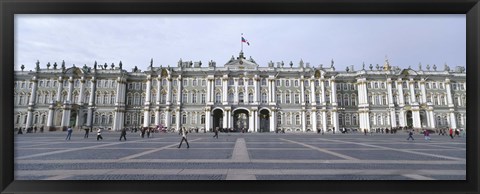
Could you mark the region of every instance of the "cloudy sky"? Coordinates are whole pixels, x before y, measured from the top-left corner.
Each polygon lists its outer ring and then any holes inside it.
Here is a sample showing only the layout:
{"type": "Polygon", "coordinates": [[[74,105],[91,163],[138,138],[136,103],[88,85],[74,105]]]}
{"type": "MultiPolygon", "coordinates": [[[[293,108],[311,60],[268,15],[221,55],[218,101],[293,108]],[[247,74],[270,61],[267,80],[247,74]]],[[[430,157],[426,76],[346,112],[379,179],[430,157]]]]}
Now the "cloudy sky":
{"type": "Polygon", "coordinates": [[[67,67],[75,66],[93,65],[95,60],[100,64],[123,63],[123,68],[129,70],[135,66],[145,70],[153,57],[154,66],[176,66],[180,58],[184,61],[200,61],[204,64],[211,60],[217,61],[217,66],[223,66],[233,55],[237,56],[241,48],[241,32],[251,45],[244,45],[244,52],[247,57],[251,56],[261,66],[267,66],[269,61],[277,62],[284,61],[287,65],[291,60],[295,65],[302,59],[314,66],[329,65],[333,58],[337,69],[344,70],[346,66],[354,65],[358,71],[364,61],[367,65],[383,64],[386,55],[392,65],[406,68],[410,66],[416,69],[421,62],[423,66],[435,64],[441,68],[446,63],[451,66],[466,66],[466,23],[465,15],[459,15],[15,15],[15,69],[19,69],[23,63],[28,71],[33,69],[36,61],[40,60],[40,66],[45,67],[47,62],[60,64],[64,59],[67,67]]]}

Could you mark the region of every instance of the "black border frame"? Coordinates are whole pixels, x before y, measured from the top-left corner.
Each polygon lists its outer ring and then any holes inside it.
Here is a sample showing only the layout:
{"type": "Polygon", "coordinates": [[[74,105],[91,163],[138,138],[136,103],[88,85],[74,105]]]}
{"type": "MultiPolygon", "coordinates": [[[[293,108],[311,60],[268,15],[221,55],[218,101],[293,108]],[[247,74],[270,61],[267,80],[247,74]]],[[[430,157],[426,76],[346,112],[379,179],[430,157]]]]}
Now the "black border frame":
{"type": "Polygon", "coordinates": [[[1,35],[0,56],[1,61],[0,70],[1,91],[0,100],[0,167],[0,193],[161,193],[241,193],[245,192],[254,193],[385,193],[479,193],[479,184],[478,161],[480,161],[478,128],[479,124],[478,114],[479,106],[477,102],[480,92],[479,87],[479,71],[478,67],[480,51],[480,5],[479,0],[301,0],[246,0],[242,1],[232,0],[143,0],[139,1],[129,0],[103,0],[99,1],[87,0],[0,0],[0,31],[1,35]],[[199,14],[203,13],[216,14],[350,14],[466,14],[467,40],[467,105],[467,126],[470,130],[467,136],[467,181],[461,181],[141,181],[25,181],[13,180],[13,130],[9,130],[13,127],[13,85],[14,41],[13,36],[14,14],[34,14],[148,14],[199,14]]]}

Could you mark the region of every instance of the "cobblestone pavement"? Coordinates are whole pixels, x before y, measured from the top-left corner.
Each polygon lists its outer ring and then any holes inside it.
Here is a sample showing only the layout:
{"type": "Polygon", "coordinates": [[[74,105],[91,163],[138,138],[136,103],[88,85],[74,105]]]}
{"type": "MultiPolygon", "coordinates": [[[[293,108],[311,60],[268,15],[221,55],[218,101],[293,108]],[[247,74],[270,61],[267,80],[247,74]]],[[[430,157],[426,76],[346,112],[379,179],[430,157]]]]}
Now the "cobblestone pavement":
{"type": "Polygon", "coordinates": [[[367,136],[360,134],[328,134],[322,135],[311,133],[286,134],[264,133],[257,134],[245,133],[220,133],[218,139],[212,137],[213,133],[188,133],[189,149],[184,142],[181,148],[177,148],[181,137],[177,134],[156,133],[150,138],[141,138],[138,133],[127,133],[127,141],[119,141],[120,134],[116,132],[103,132],[104,140],[96,141],[96,133],[91,133],[88,139],[83,138],[84,132],[75,131],[70,141],[65,140],[66,132],[52,132],[15,135],[15,180],[22,180],[466,180],[466,151],[465,138],[459,137],[452,140],[447,136],[431,135],[432,141],[426,142],[420,134],[414,135],[415,141],[406,141],[407,134],[375,134],[367,136]]]}

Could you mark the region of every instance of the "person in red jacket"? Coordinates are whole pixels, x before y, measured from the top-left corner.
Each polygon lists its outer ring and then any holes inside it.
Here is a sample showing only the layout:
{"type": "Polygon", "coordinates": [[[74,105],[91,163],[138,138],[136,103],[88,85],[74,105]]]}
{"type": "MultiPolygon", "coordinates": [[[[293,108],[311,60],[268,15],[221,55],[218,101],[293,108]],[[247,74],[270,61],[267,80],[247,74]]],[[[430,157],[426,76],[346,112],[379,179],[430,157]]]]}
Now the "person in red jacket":
{"type": "Polygon", "coordinates": [[[454,138],[453,135],[453,129],[451,128],[450,127],[449,134],[452,140],[454,138]]]}

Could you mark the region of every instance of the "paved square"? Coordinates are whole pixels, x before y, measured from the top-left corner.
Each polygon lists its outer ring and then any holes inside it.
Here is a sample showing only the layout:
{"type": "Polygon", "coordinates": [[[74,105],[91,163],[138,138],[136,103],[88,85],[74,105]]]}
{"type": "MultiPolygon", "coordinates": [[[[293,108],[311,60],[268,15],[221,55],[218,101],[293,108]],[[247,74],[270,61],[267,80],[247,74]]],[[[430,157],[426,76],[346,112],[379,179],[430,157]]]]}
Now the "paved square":
{"type": "Polygon", "coordinates": [[[156,134],[151,138],[141,138],[138,133],[127,133],[127,141],[118,141],[120,134],[116,132],[104,132],[102,141],[97,141],[94,133],[87,139],[83,139],[83,132],[75,131],[70,141],[65,141],[66,133],[56,132],[15,135],[15,180],[22,180],[466,180],[466,151],[465,138],[459,137],[452,140],[447,136],[433,135],[430,142],[424,141],[422,135],[416,135],[413,142],[406,141],[407,134],[375,134],[371,137],[360,134],[282,134],[263,133],[259,134],[219,133],[219,139],[214,139],[211,133],[193,133],[188,135],[189,150],[184,142],[181,149],[177,148],[181,137],[177,134],[156,134]]]}

